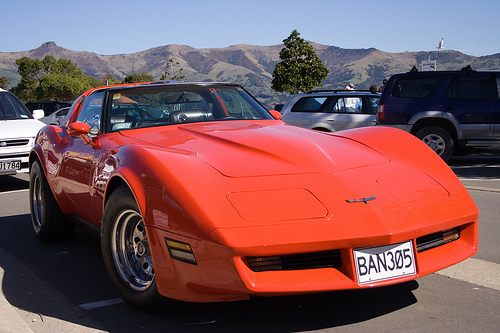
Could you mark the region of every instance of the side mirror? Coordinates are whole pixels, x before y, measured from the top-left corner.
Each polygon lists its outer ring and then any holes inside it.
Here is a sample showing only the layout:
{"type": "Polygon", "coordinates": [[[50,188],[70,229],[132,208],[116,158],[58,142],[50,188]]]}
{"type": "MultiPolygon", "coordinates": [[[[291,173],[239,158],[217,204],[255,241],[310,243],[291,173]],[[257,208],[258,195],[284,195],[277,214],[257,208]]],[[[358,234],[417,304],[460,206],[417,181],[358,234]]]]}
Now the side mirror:
{"type": "Polygon", "coordinates": [[[94,134],[89,125],[89,124],[82,122],[74,122],[69,125],[68,130],[68,134],[71,136],[80,136],[83,141],[87,144],[91,145],[95,149],[100,149],[102,146],[97,139],[97,137],[92,137],[90,140],[88,136],[90,134],[94,134]]]}
{"type": "Polygon", "coordinates": [[[71,123],[68,128],[68,134],[72,136],[80,136],[89,134],[90,128],[89,124],[82,122],[73,122],[75,123],[71,123]]]}
{"type": "Polygon", "coordinates": [[[45,116],[44,111],[43,109],[35,109],[37,110],[33,110],[32,114],[35,119],[40,119],[44,117],[45,116]]]}
{"type": "Polygon", "coordinates": [[[269,111],[272,116],[277,120],[281,120],[282,118],[282,114],[279,112],[275,110],[271,110],[269,111]]]}

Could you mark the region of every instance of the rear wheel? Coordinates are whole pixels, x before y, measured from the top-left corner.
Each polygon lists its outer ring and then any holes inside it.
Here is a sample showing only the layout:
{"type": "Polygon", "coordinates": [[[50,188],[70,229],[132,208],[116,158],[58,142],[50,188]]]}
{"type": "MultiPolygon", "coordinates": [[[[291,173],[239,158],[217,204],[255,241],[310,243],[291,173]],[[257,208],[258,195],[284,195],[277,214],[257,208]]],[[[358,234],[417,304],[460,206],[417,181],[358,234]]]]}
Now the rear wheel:
{"type": "Polygon", "coordinates": [[[441,127],[437,126],[429,126],[421,129],[417,131],[416,136],[421,140],[441,157],[445,161],[450,159],[453,153],[454,147],[454,142],[449,132],[445,129],[441,127]]]}
{"type": "Polygon", "coordinates": [[[158,292],[156,284],[152,258],[145,226],[134,197],[126,186],[121,186],[112,193],[105,207],[102,224],[101,235],[101,244],[105,266],[113,282],[126,302],[133,307],[143,310],[152,310],[165,300],[158,292]]]}
{"type": "Polygon", "coordinates": [[[65,218],[60,209],[55,199],[49,186],[42,168],[38,160],[33,163],[31,168],[30,175],[29,193],[32,224],[36,235],[41,241],[52,241],[61,240],[69,238],[73,235],[75,228],[75,224],[65,218]]]}

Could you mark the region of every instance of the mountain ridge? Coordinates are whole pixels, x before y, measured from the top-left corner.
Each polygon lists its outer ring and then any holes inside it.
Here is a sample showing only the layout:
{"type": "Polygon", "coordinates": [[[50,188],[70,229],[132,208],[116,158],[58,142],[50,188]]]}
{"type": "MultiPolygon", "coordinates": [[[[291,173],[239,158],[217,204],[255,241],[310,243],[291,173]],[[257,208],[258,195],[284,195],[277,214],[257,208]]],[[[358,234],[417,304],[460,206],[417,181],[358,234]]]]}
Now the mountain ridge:
{"type": "MultiPolygon", "coordinates": [[[[25,56],[31,58],[42,59],[47,55],[68,59],[77,64],[84,74],[102,80],[106,74],[111,74],[121,80],[128,75],[143,72],[147,72],[157,79],[167,70],[168,59],[174,59],[173,71],[183,69],[183,73],[188,81],[223,81],[241,84],[262,102],[267,107],[284,102],[289,98],[289,93],[278,93],[271,89],[272,74],[276,63],[280,61],[279,54],[284,45],[259,46],[243,44],[232,45],[224,48],[206,48],[198,49],[186,45],[170,44],[128,54],[102,55],[87,51],[73,51],[59,46],[54,42],[47,42],[32,50],[17,52],[0,52],[0,76],[10,78],[12,85],[16,85],[20,78],[15,60],[25,56]]],[[[422,62],[430,58],[437,61],[438,70],[458,70],[468,65],[477,70],[500,70],[500,53],[481,57],[470,56],[457,51],[447,50],[428,52],[414,52],[388,53],[375,48],[361,49],[344,49],[337,47],[308,42],[330,72],[320,89],[340,89],[352,81],[357,89],[367,89],[372,85],[380,85],[382,80],[395,73],[408,71],[415,66],[419,67],[422,62]]]]}

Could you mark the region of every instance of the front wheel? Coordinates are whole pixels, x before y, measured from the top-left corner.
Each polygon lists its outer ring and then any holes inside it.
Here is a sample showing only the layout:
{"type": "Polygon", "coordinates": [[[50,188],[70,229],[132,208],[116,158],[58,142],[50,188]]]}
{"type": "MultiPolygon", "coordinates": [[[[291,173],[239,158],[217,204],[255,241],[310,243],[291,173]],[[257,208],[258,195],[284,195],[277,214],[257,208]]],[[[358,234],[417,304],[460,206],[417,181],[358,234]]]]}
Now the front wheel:
{"type": "Polygon", "coordinates": [[[36,235],[41,241],[52,241],[61,240],[69,238],[74,234],[75,224],[65,218],[60,209],[53,195],[39,161],[38,160],[33,163],[30,172],[29,194],[30,202],[30,207],[32,224],[36,235]]]}
{"type": "Polygon", "coordinates": [[[435,152],[445,161],[448,161],[451,157],[453,153],[454,147],[454,142],[449,132],[443,128],[438,126],[429,126],[421,129],[417,131],[416,136],[421,140],[435,152]]]}
{"type": "Polygon", "coordinates": [[[112,193],[105,207],[102,223],[101,234],[101,244],[105,266],[113,282],[126,302],[133,307],[143,310],[152,310],[164,300],[157,290],[153,263],[145,226],[134,197],[126,186],[121,186],[112,193]]]}

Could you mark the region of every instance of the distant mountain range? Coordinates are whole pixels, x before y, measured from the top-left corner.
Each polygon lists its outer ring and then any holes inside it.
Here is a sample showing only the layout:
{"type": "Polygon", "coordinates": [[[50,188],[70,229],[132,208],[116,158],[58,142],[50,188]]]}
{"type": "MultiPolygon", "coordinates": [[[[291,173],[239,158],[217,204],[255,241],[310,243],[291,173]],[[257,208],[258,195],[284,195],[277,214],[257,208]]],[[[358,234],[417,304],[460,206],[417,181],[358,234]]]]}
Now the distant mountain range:
{"type": "MultiPolygon", "coordinates": [[[[73,51],[60,47],[53,42],[48,42],[35,49],[21,52],[0,52],[0,76],[9,78],[12,86],[16,86],[20,79],[15,61],[22,57],[42,59],[47,55],[72,60],[87,76],[92,76],[100,80],[108,73],[121,80],[128,75],[136,73],[145,72],[159,78],[166,71],[168,59],[172,59],[180,64],[174,66],[173,70],[183,69],[182,73],[188,81],[213,81],[234,82],[242,85],[261,101],[269,109],[275,104],[284,102],[289,98],[289,93],[277,93],[271,89],[272,74],[276,63],[280,61],[279,54],[284,45],[263,46],[237,45],[224,48],[214,48],[198,49],[181,45],[166,45],[131,54],[104,55],[83,51],[73,51]]],[[[445,50],[430,52],[387,53],[374,48],[366,49],[346,49],[309,42],[330,73],[320,89],[341,89],[352,82],[357,89],[368,89],[372,85],[381,85],[382,80],[395,73],[408,71],[415,66],[419,69],[423,60],[437,60],[437,70],[458,70],[468,65],[477,70],[500,70],[500,53],[481,57],[470,56],[457,51],[445,50]]]]}

